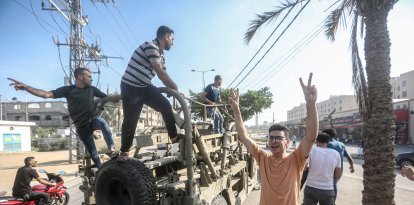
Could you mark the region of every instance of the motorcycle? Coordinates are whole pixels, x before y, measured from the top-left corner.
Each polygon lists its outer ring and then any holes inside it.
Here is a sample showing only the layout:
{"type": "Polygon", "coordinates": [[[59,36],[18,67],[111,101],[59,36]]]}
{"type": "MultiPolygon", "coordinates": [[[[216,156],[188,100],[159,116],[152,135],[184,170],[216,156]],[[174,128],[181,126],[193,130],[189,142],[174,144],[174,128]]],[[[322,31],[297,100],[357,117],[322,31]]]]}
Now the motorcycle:
{"type": "MultiPolygon", "coordinates": [[[[42,169],[37,172],[41,173],[45,173],[47,176],[49,181],[57,184],[54,186],[49,186],[42,184],[36,185],[32,187],[32,191],[48,193],[50,196],[50,201],[47,205],[67,205],[69,202],[69,194],[65,191],[68,189],[64,186],[64,182],[61,176],[65,173],[62,171],[57,174],[53,173],[49,173],[42,169]]],[[[21,198],[17,198],[12,196],[0,196],[0,205],[37,205],[39,201],[33,200],[29,200],[21,198]]]]}

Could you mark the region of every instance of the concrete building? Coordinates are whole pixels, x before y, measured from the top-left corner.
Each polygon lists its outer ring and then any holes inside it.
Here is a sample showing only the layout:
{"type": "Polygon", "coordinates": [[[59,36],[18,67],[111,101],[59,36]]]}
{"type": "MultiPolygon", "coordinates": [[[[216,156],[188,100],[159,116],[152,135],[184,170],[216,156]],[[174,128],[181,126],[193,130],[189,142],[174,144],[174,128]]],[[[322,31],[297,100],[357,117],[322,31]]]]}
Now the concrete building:
{"type": "Polygon", "coordinates": [[[63,101],[49,101],[33,102],[11,101],[13,102],[2,103],[3,120],[16,121],[31,122],[35,122],[36,126],[45,127],[56,127],[54,128],[63,127],[69,127],[69,116],[67,108],[67,103],[63,101]]]}
{"type": "Polygon", "coordinates": [[[393,98],[394,99],[414,99],[414,70],[402,74],[398,77],[395,77],[391,78],[390,82],[392,86],[393,98]]]}
{"type": "Polygon", "coordinates": [[[6,121],[0,121],[0,151],[3,152],[27,151],[31,151],[31,132],[30,127],[36,124],[33,122],[26,122],[6,121]]]}

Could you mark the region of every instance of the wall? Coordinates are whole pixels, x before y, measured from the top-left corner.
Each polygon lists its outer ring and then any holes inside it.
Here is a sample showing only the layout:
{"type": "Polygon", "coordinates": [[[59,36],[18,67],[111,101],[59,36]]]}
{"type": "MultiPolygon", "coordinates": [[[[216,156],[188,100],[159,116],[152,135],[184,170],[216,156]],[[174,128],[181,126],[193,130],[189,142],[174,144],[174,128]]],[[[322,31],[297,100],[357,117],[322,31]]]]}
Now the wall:
{"type": "Polygon", "coordinates": [[[6,121],[0,121],[0,151],[31,151],[31,133],[30,126],[35,126],[35,122],[26,122],[6,121]]]}

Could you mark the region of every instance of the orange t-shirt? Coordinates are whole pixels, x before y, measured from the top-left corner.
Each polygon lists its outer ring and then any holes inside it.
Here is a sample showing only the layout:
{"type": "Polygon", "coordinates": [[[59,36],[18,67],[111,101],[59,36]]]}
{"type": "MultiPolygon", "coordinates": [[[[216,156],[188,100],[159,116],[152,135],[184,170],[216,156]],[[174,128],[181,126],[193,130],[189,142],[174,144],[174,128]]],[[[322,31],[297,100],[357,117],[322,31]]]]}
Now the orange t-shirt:
{"type": "Polygon", "coordinates": [[[256,145],[251,155],[258,161],[260,171],[261,187],[260,205],[299,205],[299,196],[302,173],[306,160],[301,150],[302,149],[297,149],[285,158],[277,159],[273,157],[271,153],[265,151],[256,145]]]}

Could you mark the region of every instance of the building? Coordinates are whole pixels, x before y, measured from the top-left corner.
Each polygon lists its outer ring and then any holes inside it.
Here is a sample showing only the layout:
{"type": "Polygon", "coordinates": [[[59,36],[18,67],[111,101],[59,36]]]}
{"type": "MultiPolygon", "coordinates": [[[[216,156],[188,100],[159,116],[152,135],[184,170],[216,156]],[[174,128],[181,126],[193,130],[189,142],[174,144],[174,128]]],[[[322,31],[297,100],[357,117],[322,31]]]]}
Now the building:
{"type": "MultiPolygon", "coordinates": [[[[345,142],[352,142],[356,143],[362,139],[363,120],[359,112],[357,103],[354,96],[331,96],[328,100],[317,103],[317,107],[320,121],[320,129],[330,128],[332,124],[337,131],[339,139],[345,142]],[[331,114],[332,120],[328,119],[330,114],[331,114]]],[[[396,144],[412,144],[414,141],[414,99],[394,99],[393,102],[396,130],[396,144]]],[[[293,131],[292,133],[298,136],[303,136],[305,131],[306,107],[304,103],[303,103],[298,106],[296,106],[287,112],[288,116],[288,120],[286,123],[293,131]]]]}
{"type": "Polygon", "coordinates": [[[402,74],[398,77],[395,77],[391,78],[390,82],[392,86],[393,99],[414,99],[414,70],[402,74]]]}
{"type": "Polygon", "coordinates": [[[5,121],[0,121],[0,151],[3,152],[27,151],[31,151],[31,132],[30,127],[36,124],[32,122],[27,122],[5,121]]]}
{"type": "Polygon", "coordinates": [[[3,115],[2,119],[12,121],[35,122],[36,126],[45,127],[60,128],[69,126],[69,114],[67,108],[67,103],[63,101],[51,101],[29,102],[24,102],[15,100],[17,101],[6,102],[2,102],[2,115],[3,115]]]}

